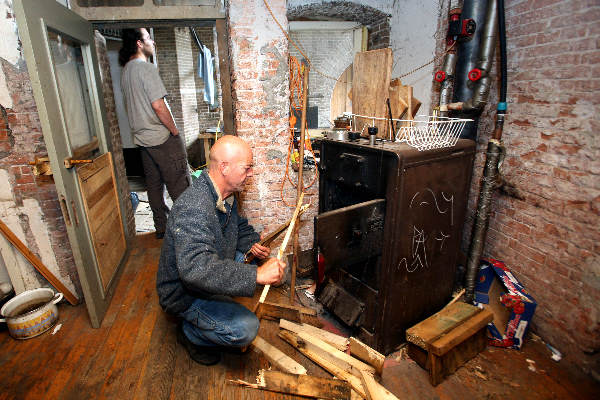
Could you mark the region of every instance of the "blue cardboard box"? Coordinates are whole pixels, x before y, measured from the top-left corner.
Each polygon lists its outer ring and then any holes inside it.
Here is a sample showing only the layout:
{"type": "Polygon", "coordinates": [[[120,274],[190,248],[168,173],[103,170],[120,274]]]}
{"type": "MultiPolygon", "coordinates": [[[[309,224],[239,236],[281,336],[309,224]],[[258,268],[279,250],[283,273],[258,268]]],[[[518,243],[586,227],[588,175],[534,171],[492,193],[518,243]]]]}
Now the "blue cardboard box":
{"type": "Polygon", "coordinates": [[[490,309],[494,315],[494,320],[487,326],[490,339],[489,343],[493,346],[520,349],[522,345],[524,336],[534,313],[537,303],[501,260],[490,259],[482,259],[475,287],[475,305],[490,309]]]}

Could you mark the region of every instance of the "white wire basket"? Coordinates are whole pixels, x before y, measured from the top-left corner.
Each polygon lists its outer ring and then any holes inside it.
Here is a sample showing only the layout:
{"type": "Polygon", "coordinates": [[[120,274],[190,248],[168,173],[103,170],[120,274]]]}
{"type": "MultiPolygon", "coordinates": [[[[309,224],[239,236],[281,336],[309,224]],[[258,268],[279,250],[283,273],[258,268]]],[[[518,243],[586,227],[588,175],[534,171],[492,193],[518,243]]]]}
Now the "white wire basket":
{"type": "Polygon", "coordinates": [[[395,137],[397,142],[405,142],[409,145],[416,148],[421,151],[454,146],[458,140],[459,136],[467,122],[474,121],[470,119],[464,119],[434,116],[417,115],[414,120],[402,120],[396,122],[396,126],[400,126],[395,137]]]}

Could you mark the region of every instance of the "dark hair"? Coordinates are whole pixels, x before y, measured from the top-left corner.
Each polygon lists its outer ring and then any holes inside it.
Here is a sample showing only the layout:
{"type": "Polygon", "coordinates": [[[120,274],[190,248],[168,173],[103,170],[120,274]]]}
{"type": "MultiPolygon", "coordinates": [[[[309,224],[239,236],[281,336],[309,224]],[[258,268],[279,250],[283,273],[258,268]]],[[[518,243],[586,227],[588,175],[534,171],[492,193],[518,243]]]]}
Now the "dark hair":
{"type": "Polygon", "coordinates": [[[123,67],[129,60],[131,56],[137,52],[137,40],[143,40],[141,28],[137,28],[133,29],[122,29],[122,47],[119,51],[119,64],[123,67]]]}

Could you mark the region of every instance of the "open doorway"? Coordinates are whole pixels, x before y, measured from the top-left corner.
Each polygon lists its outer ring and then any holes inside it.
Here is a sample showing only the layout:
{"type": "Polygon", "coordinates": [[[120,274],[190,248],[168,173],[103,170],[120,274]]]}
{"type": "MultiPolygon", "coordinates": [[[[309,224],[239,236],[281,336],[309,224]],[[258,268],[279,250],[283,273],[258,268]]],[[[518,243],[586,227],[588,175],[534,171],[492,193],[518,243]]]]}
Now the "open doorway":
{"type": "MultiPolygon", "coordinates": [[[[187,22],[186,26],[176,23],[161,23],[143,27],[147,28],[155,43],[156,53],[151,61],[155,64],[168,93],[167,100],[173,116],[186,145],[189,169],[193,177],[197,176],[207,163],[207,152],[213,141],[212,137],[222,131],[223,122],[222,97],[218,59],[215,55],[218,51],[217,35],[214,21],[187,22]]],[[[121,35],[123,24],[115,25],[103,24],[97,29],[105,37],[115,103],[115,110],[121,135],[124,163],[134,213],[135,229],[137,234],[154,231],[154,224],[147,196],[145,180],[141,159],[140,148],[134,144],[122,96],[120,81],[122,67],[118,64],[118,53],[121,46],[121,35]]],[[[169,208],[173,204],[165,189],[165,202],[169,208]]],[[[127,28],[142,27],[141,25],[127,26],[127,28]]]]}

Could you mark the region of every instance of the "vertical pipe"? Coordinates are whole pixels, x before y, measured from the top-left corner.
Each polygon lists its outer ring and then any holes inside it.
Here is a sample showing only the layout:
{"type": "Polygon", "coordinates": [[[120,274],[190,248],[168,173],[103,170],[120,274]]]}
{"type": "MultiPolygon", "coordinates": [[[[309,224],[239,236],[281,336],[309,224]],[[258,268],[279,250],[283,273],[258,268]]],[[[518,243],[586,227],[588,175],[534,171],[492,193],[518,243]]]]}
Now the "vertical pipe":
{"type": "Polygon", "coordinates": [[[504,10],[504,0],[497,0],[497,9],[501,62],[500,100],[497,106],[497,112],[495,128],[492,139],[488,142],[488,147],[486,155],[486,162],[473,229],[472,239],[467,262],[466,295],[467,302],[472,302],[474,298],[474,290],[476,277],[479,270],[479,261],[483,253],[489,222],[489,215],[492,202],[493,192],[497,183],[498,165],[504,150],[500,142],[502,135],[507,106],[506,102],[507,74],[506,44],[504,10]]]}
{"type": "MultiPolygon", "coordinates": [[[[303,177],[304,155],[304,150],[306,131],[307,96],[308,88],[309,66],[304,64],[303,89],[303,94],[301,120],[301,134],[299,144],[298,181],[297,186],[297,202],[301,198],[303,191],[303,177]]],[[[290,303],[295,305],[295,296],[296,274],[298,263],[299,244],[298,241],[298,232],[300,224],[298,220],[294,228],[293,252],[290,289],[290,303]]]]}
{"type": "MultiPolygon", "coordinates": [[[[469,41],[459,41],[458,54],[455,75],[453,98],[453,102],[465,102],[473,96],[473,84],[468,78],[468,74],[475,66],[478,56],[479,45],[482,35],[486,13],[488,8],[489,1],[481,0],[464,0],[462,11],[461,18],[465,19],[470,18],[474,20],[477,25],[474,34],[469,41]]],[[[478,122],[478,116],[464,113],[459,113],[456,117],[473,119],[475,121],[466,124],[461,134],[461,138],[475,139],[478,122]]]]}

